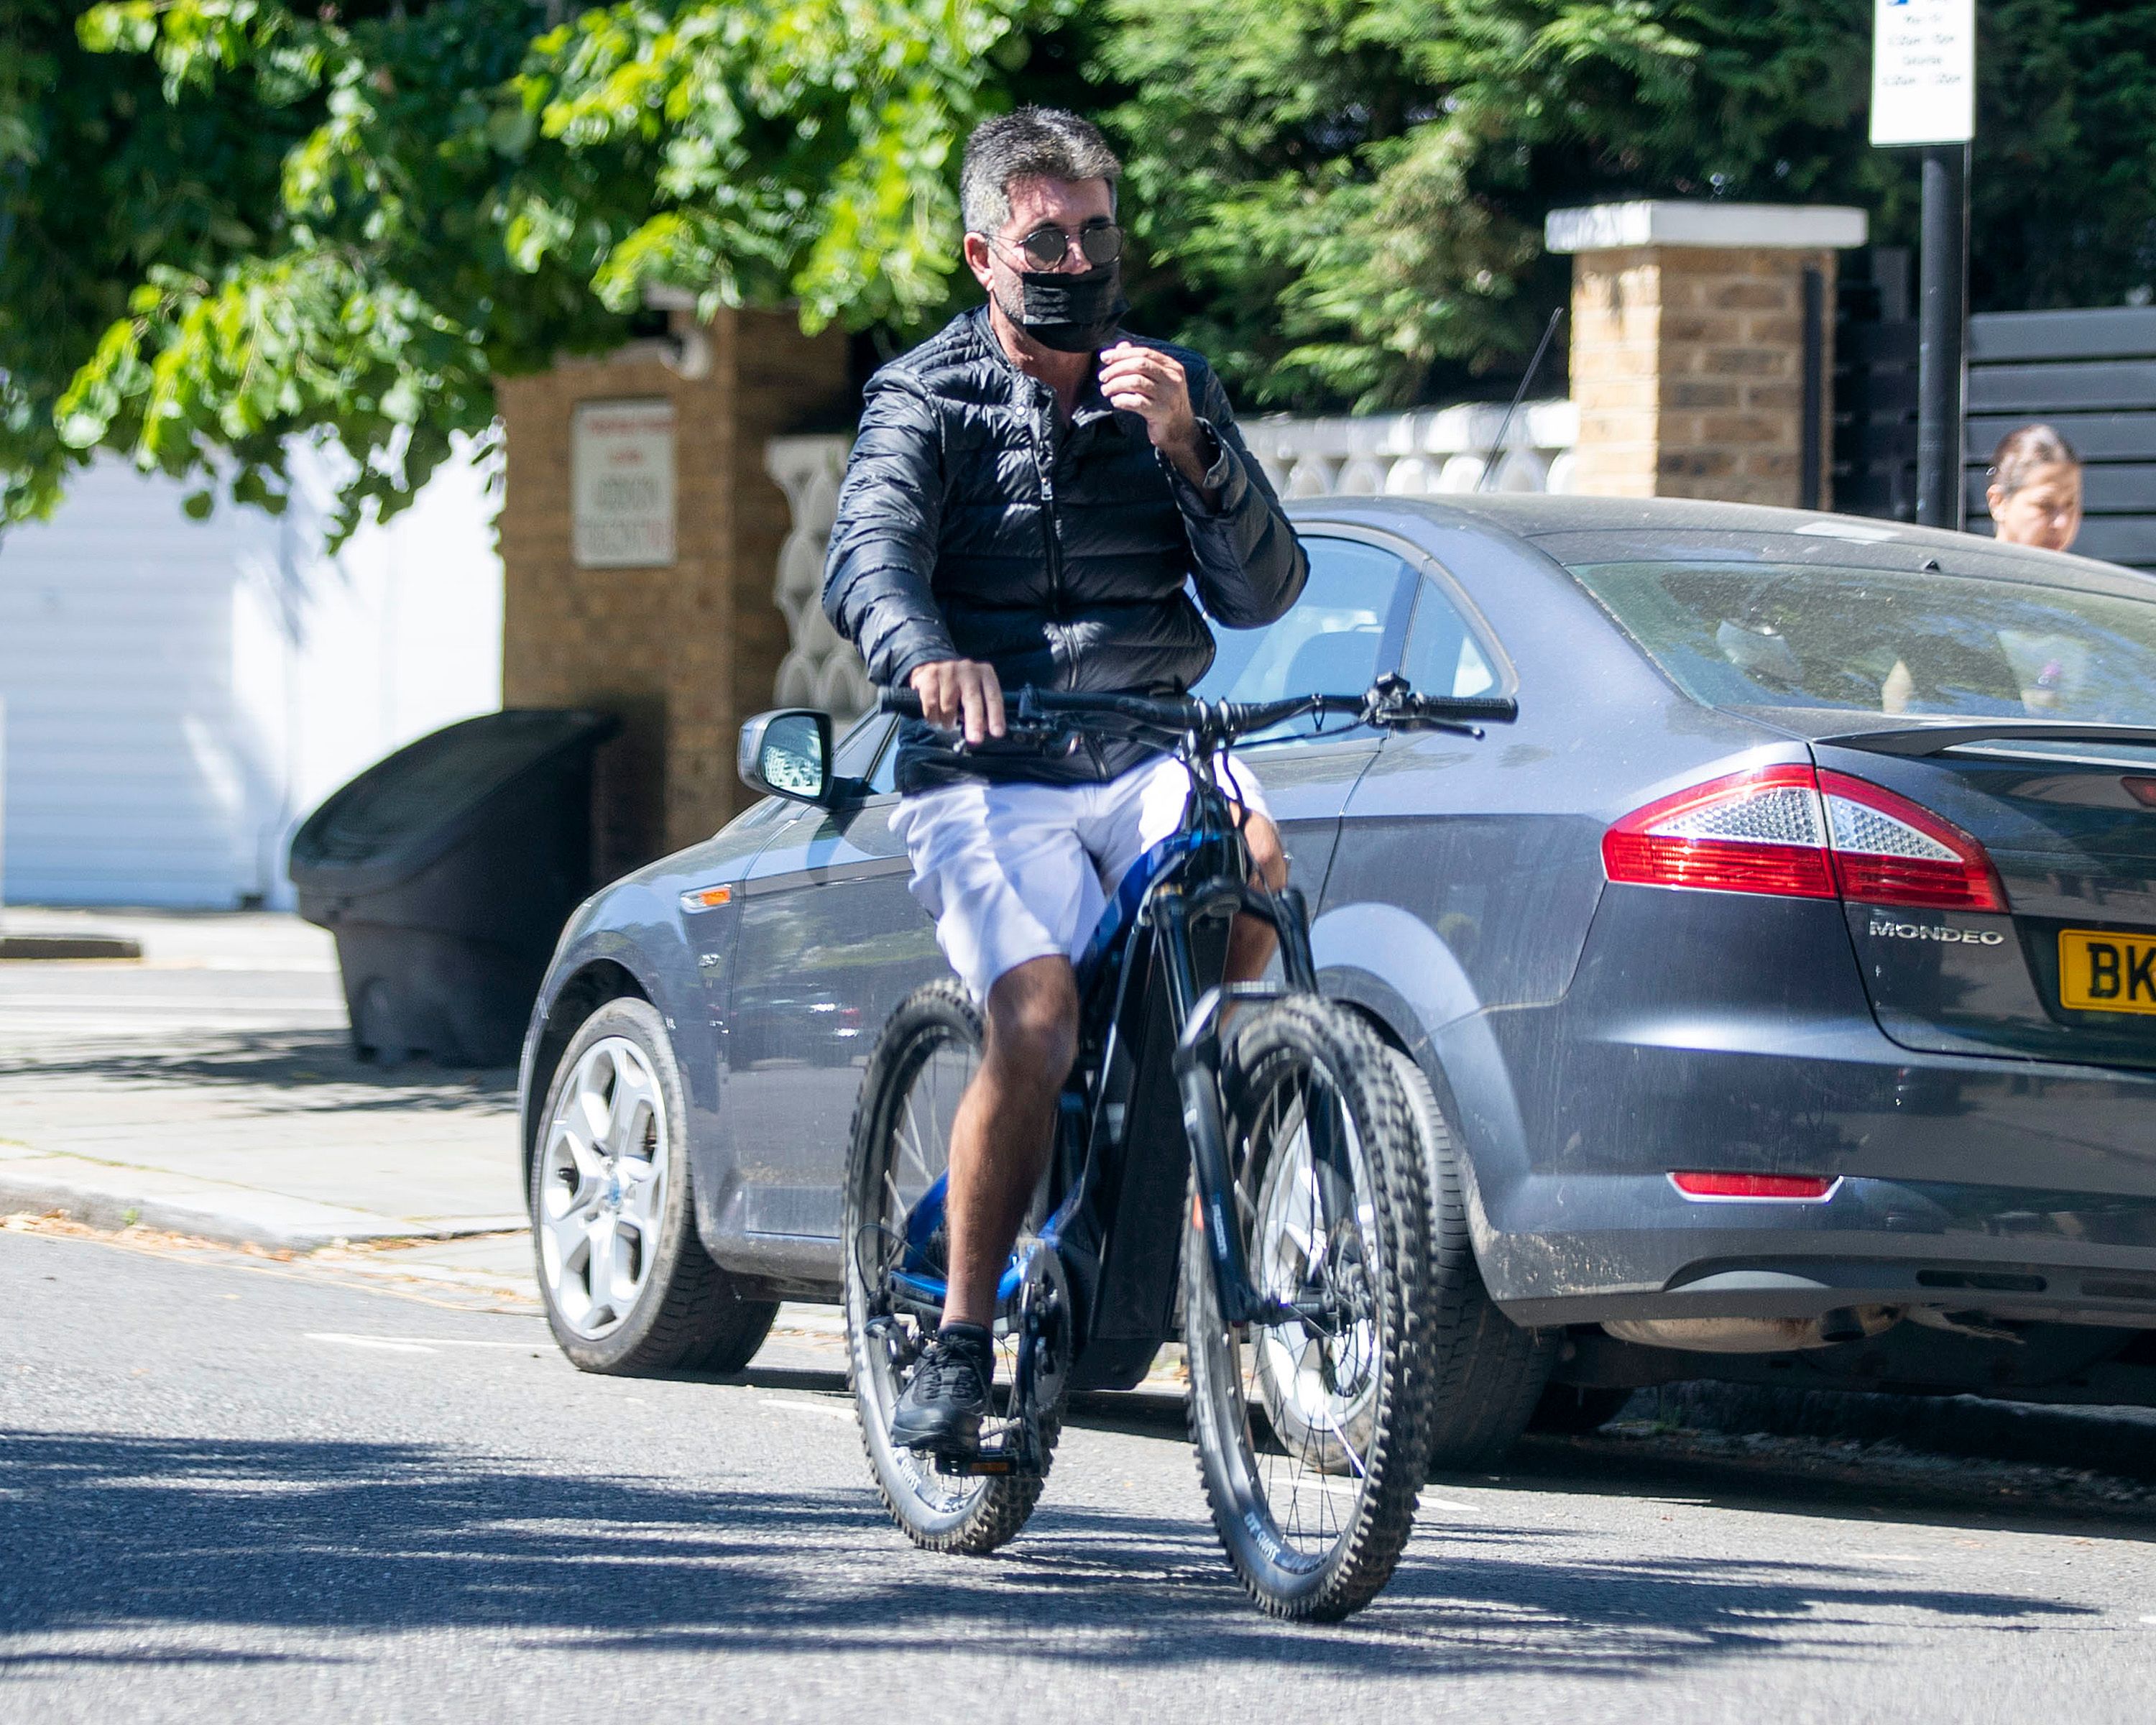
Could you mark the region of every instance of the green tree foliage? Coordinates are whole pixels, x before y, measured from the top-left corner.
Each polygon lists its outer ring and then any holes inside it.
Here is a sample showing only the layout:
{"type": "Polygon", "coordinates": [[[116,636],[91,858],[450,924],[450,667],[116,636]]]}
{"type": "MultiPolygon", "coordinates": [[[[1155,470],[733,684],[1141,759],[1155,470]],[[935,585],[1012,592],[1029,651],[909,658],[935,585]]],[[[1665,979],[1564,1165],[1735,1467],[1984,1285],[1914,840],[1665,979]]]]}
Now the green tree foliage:
{"type": "MultiPolygon", "coordinates": [[[[1612,197],[1673,196],[1852,203],[1871,210],[1876,241],[1912,244],[1917,224],[1914,157],[1867,145],[1871,0],[1103,0],[1113,25],[1100,37],[1096,64],[1127,92],[1113,118],[1131,152],[1131,217],[1152,261],[1141,308],[1208,349],[1246,393],[1280,405],[1378,407],[1425,399],[1489,366],[1517,365],[1565,285],[1563,265],[1539,251],[1548,210],[1612,197]]],[[[2114,303],[2156,275],[2156,7],[2090,0],[1979,0],[1979,130],[1973,178],[1973,289],[1979,310],[2114,303]]]]}
{"type": "MultiPolygon", "coordinates": [[[[805,323],[874,326],[904,339],[973,290],[957,266],[956,150],[971,124],[1014,100],[1053,100],[1103,114],[1127,156],[1138,326],[1184,336],[1214,355],[1245,398],[1303,410],[1423,401],[1522,361],[1566,278],[1538,242],[1548,208],[1613,196],[1666,195],[1857,202],[1883,241],[1914,237],[1912,161],[1865,143],[1871,0],[625,0],[572,15],[519,0],[0,0],[0,521],[49,510],[69,470],[98,448],[275,506],[291,434],[332,429],[357,460],[341,524],[401,506],[462,433],[485,434],[495,379],[619,341],[645,285],[665,283],[716,305],[798,303],[805,323]]],[[[2156,8],[2082,0],[1981,0],[1974,280],[1979,306],[2110,303],[2156,277],[2156,8]]]]}
{"type": "Polygon", "coordinates": [[[405,503],[462,432],[483,434],[493,418],[492,380],[618,341],[647,281],[691,288],[706,305],[799,300],[805,321],[907,323],[943,301],[956,257],[955,142],[999,95],[1014,24],[1050,9],[1026,0],[750,0],[670,6],[628,0],[549,29],[527,0],[292,8],[280,0],[128,0],[85,7],[0,0],[8,33],[33,49],[0,89],[0,150],[9,151],[6,254],[0,261],[0,370],[8,377],[7,514],[49,509],[69,465],[106,446],[172,475],[226,474],[238,498],[277,503],[289,435],[330,427],[359,465],[343,494],[340,531],[405,503]]]}
{"type": "Polygon", "coordinates": [[[58,403],[106,330],[127,312],[131,291],[155,270],[214,275],[249,255],[263,243],[262,213],[276,204],[280,159],[302,131],[296,117],[166,98],[157,68],[146,61],[90,54],[75,36],[80,7],[58,0],[4,0],[0,5],[0,520],[49,508],[62,473],[80,455],[61,439],[54,418],[58,403]]]}
{"type": "Polygon", "coordinates": [[[1122,27],[1102,44],[1101,60],[1135,92],[1116,116],[1132,146],[1133,214],[1155,259],[1170,264],[1184,314],[1245,387],[1275,401],[1390,405],[1419,399],[1445,361],[1478,368],[1520,355],[1563,290],[1562,265],[1538,264],[1543,216],[1556,205],[1641,193],[1806,198],[1862,177],[1851,121],[1864,107],[1869,0],[1748,6],[1627,0],[1108,0],[1122,27]]]}
{"type": "MultiPolygon", "coordinates": [[[[2102,0],[1979,0],[1978,131],[1972,174],[1972,297],[1978,310],[2043,309],[2117,303],[2128,294],[2144,300],[2156,284],[2156,5],[2102,3],[2102,0]]],[[[1906,181],[1887,236],[1907,244],[1915,240],[1914,185],[1906,181]]]]}

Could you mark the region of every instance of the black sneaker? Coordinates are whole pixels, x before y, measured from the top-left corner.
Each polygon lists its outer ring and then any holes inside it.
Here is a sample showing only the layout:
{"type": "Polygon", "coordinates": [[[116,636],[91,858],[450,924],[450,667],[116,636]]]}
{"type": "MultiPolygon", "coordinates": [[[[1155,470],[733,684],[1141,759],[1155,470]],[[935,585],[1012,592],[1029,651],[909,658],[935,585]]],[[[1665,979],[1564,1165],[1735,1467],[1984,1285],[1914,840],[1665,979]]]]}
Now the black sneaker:
{"type": "Polygon", "coordinates": [[[980,1421],[988,1414],[995,1358],[988,1332],[973,1326],[944,1329],[927,1345],[895,1412],[891,1431],[892,1443],[901,1447],[942,1454],[970,1454],[977,1448],[980,1421]]]}

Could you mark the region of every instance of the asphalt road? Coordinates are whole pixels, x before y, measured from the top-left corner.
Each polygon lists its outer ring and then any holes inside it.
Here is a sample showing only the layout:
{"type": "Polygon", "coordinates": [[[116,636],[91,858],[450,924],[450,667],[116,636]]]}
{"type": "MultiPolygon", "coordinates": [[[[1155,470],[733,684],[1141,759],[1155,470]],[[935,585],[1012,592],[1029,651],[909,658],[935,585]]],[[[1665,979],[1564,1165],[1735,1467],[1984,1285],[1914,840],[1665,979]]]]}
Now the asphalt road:
{"type": "Polygon", "coordinates": [[[1173,1418],[1081,1414],[1028,1533],[994,1560],[940,1559],[912,1551],[882,1519],[837,1377],[805,1342],[727,1381],[621,1381],[579,1376],[560,1360],[540,1322],[339,1286],[303,1267],[137,1252],[95,1240],[0,1232],[0,1718],[321,1720],[1006,1719],[1714,1721],[2146,1720],[2156,1692],[2156,1518],[2036,1499],[2004,1507],[1980,1469],[1912,1486],[1666,1459],[1604,1441],[1531,1444],[1512,1472],[1433,1483],[1409,1556],[1386,1597],[1349,1625],[1316,1630],[1272,1625],[1247,1606],[1219,1559],[1173,1418]]]}

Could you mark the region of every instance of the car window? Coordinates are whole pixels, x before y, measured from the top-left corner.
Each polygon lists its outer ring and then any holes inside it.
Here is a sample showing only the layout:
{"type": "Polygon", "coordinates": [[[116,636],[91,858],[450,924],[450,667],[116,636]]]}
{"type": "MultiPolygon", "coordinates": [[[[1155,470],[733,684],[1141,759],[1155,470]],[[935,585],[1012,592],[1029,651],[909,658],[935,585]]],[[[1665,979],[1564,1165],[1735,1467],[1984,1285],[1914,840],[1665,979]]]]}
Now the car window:
{"type": "MultiPolygon", "coordinates": [[[[868,776],[868,789],[872,795],[892,794],[896,790],[896,778],[898,749],[895,741],[887,741],[876,759],[873,771],[868,776]]],[[[895,732],[895,724],[889,728],[895,732]]]]}
{"type": "Polygon", "coordinates": [[[1917,572],[1704,560],[1576,565],[1572,572],[1686,694],[1705,705],[1849,708],[1892,715],[2036,716],[2135,725],[2156,724],[2156,603],[2092,590],[1937,572],[1917,572]]]}
{"type": "MultiPolygon", "coordinates": [[[[1311,572],[1303,594],[1286,615],[1269,626],[1245,631],[1214,625],[1218,650],[1214,665],[1193,691],[1206,698],[1255,701],[1302,693],[1359,694],[1397,663],[1416,583],[1415,572],[1401,557],[1382,546],[1313,534],[1304,538],[1311,572]]],[[[1302,720],[1294,728],[1306,732],[1312,723],[1302,720]]]]}
{"type": "Polygon", "coordinates": [[[888,716],[872,712],[856,721],[840,738],[834,749],[832,772],[835,777],[865,778],[894,722],[888,716]]]}
{"type": "Polygon", "coordinates": [[[1401,670],[1416,693],[1461,698],[1482,694],[1496,687],[1498,679],[1490,655],[1478,640],[1455,599],[1435,579],[1425,577],[1420,583],[1401,670]]]}
{"type": "Polygon", "coordinates": [[[881,713],[871,713],[857,721],[839,742],[834,751],[833,776],[865,780],[866,791],[871,796],[895,792],[896,750],[891,741],[896,726],[895,719],[881,713]]]}

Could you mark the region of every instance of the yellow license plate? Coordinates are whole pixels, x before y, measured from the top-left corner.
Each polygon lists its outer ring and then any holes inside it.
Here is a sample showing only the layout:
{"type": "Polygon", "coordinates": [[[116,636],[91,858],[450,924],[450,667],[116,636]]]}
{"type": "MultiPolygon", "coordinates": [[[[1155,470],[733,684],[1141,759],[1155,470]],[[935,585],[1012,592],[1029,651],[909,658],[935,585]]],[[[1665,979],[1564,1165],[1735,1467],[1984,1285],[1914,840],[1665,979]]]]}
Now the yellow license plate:
{"type": "Polygon", "coordinates": [[[2059,934],[2060,991],[2061,1005],[2074,1009],[2156,1014],[2156,937],[2067,928],[2059,934]]]}

